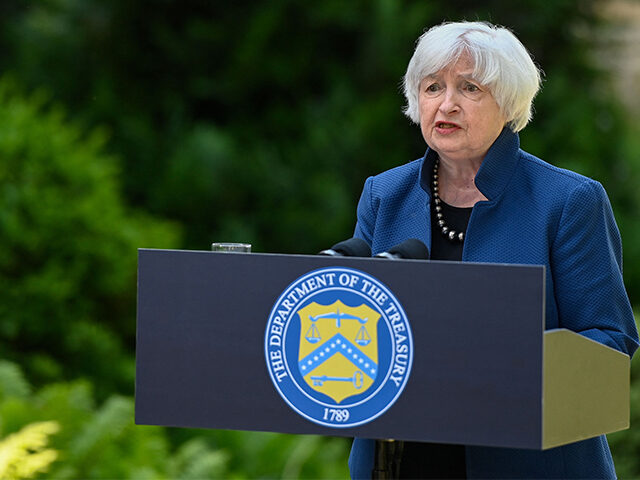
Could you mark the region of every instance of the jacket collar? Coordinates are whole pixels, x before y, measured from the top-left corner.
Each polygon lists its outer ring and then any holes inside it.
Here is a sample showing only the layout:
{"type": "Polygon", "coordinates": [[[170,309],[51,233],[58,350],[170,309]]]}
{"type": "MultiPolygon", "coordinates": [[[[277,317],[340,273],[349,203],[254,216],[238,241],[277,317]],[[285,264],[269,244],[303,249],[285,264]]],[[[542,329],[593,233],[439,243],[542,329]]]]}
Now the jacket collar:
{"type": "MultiPolygon", "coordinates": [[[[505,189],[514,171],[519,158],[518,153],[520,144],[518,135],[506,126],[488,151],[475,178],[476,187],[491,201],[495,200],[505,189]]],[[[430,198],[431,194],[430,181],[434,162],[438,155],[433,149],[428,148],[423,159],[420,170],[420,185],[430,198]]]]}

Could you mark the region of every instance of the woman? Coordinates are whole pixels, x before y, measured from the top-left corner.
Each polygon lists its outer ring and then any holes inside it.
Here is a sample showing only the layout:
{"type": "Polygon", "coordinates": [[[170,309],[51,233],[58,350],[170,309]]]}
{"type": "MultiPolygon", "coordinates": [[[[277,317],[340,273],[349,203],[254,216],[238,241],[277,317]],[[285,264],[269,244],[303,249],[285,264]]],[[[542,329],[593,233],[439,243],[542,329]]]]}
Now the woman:
{"type": "MultiPolygon", "coordinates": [[[[606,193],[598,182],[553,166],[519,149],[518,133],[531,119],[532,101],[540,86],[540,74],[525,48],[509,30],[482,22],[445,23],[428,30],[419,40],[403,81],[407,102],[406,115],[419,126],[428,148],[423,158],[367,179],[359,204],[355,235],[370,243],[374,255],[414,236],[429,245],[432,259],[546,265],[546,328],[568,328],[632,356],[638,345],[638,336],[621,274],[621,240],[606,193]]],[[[399,470],[402,478],[616,478],[607,440],[604,436],[544,451],[468,446],[453,446],[406,442],[399,470]]],[[[370,478],[373,464],[374,441],[356,438],[349,458],[352,478],[370,478]]]]}

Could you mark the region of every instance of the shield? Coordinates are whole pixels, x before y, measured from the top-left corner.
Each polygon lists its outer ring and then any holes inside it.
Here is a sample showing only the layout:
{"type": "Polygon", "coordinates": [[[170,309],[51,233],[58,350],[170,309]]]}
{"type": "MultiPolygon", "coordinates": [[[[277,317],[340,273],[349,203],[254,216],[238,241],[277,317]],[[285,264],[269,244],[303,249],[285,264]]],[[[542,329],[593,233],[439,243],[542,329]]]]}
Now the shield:
{"type": "Polygon", "coordinates": [[[328,396],[338,403],[349,397],[366,392],[374,384],[378,370],[378,353],[377,324],[381,315],[365,304],[355,307],[347,306],[339,300],[330,305],[323,305],[313,302],[297,311],[301,324],[298,364],[299,372],[309,387],[328,396]]]}

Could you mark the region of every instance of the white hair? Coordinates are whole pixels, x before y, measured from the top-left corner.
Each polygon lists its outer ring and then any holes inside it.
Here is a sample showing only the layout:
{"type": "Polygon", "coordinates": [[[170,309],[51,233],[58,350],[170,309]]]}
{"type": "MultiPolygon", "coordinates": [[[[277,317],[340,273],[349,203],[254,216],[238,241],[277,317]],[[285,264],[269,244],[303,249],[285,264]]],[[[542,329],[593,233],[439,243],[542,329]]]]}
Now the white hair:
{"type": "Polygon", "coordinates": [[[463,55],[469,55],[474,65],[473,77],[481,84],[487,86],[507,120],[507,125],[515,132],[522,130],[532,118],[532,102],[540,87],[541,75],[527,50],[510,30],[483,22],[458,22],[442,24],[431,28],[419,38],[413,55],[409,63],[404,79],[404,94],[408,103],[404,112],[414,123],[419,123],[419,113],[418,98],[420,82],[426,77],[432,75],[453,64],[463,55]]]}

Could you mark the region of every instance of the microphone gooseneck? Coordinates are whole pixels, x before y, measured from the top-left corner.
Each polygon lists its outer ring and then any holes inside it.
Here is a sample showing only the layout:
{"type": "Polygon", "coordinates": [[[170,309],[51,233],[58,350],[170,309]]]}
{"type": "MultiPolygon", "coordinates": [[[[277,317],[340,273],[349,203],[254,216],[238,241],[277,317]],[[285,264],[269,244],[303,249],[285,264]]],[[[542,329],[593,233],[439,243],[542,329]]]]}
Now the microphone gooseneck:
{"type": "Polygon", "coordinates": [[[318,253],[319,255],[332,256],[342,256],[365,257],[371,257],[371,250],[368,244],[364,240],[354,237],[333,245],[330,249],[324,250],[318,253]]]}
{"type": "Polygon", "coordinates": [[[387,251],[376,254],[374,258],[401,259],[421,259],[425,260],[430,258],[430,254],[426,245],[421,241],[415,238],[411,238],[391,248],[387,251]]]}

